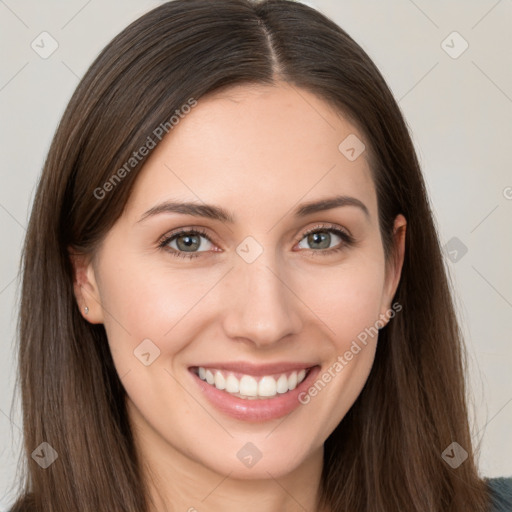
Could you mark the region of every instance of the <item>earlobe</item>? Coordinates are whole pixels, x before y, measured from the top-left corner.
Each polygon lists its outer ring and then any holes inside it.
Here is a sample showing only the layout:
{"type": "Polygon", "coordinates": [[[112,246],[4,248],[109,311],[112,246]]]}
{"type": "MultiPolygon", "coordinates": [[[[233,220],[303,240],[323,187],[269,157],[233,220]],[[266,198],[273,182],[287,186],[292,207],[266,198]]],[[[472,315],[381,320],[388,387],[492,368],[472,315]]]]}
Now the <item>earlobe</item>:
{"type": "Polygon", "coordinates": [[[99,291],[92,259],[89,255],[80,254],[68,248],[68,252],[73,270],[73,282],[74,294],[79,308],[82,315],[88,322],[96,324],[103,323],[103,310],[101,304],[99,291]]]}

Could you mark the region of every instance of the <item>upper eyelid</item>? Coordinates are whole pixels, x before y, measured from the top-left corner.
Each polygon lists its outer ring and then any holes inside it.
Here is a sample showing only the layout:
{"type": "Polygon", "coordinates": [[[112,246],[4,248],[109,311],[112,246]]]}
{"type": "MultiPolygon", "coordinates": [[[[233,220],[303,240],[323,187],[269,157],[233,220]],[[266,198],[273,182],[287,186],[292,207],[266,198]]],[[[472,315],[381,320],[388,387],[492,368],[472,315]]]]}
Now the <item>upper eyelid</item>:
{"type": "Polygon", "coordinates": [[[348,237],[353,238],[353,237],[350,231],[344,227],[330,224],[321,224],[309,228],[302,232],[300,240],[305,236],[311,232],[322,231],[322,230],[327,231],[340,231],[348,236],[348,237]]]}
{"type": "Polygon", "coordinates": [[[179,228],[175,231],[171,231],[170,233],[167,233],[160,237],[158,241],[158,245],[166,245],[172,240],[181,235],[192,233],[197,234],[204,237],[212,243],[217,245],[214,240],[203,228],[199,228],[191,227],[189,228],[179,228]]]}

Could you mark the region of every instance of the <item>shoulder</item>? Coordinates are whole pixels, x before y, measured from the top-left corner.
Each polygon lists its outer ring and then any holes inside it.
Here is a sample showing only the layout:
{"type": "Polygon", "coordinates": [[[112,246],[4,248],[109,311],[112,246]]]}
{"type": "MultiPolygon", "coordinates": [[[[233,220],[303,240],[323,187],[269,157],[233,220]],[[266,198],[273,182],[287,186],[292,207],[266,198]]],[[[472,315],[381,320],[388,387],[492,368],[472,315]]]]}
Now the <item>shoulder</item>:
{"type": "Polygon", "coordinates": [[[490,490],[491,500],[492,508],[491,506],[490,512],[512,512],[512,477],[502,477],[498,478],[490,478],[486,480],[490,490]]]}

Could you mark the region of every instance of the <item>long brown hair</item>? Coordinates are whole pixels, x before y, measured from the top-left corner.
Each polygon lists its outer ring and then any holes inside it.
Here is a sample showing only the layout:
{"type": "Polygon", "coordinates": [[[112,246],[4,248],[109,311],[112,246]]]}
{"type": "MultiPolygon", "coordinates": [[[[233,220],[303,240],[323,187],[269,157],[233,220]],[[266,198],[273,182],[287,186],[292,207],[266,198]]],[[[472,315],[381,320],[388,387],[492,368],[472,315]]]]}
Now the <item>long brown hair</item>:
{"type": "Polygon", "coordinates": [[[23,251],[21,306],[19,321],[19,375],[23,412],[24,450],[21,460],[23,477],[14,511],[65,512],[75,509],[83,512],[148,511],[148,499],[125,408],[125,391],[113,364],[103,326],[87,323],[78,310],[73,290],[73,273],[68,248],[91,255],[122,212],[138,173],[148,157],[142,157],[102,199],[97,192],[153,134],[190,100],[235,84],[271,84],[280,79],[316,94],[357,125],[366,136],[378,201],[380,228],[387,259],[392,257],[391,240],[394,217],[401,212],[408,220],[402,276],[395,298],[404,310],[381,330],[374,365],[359,398],[326,442],[320,504],[336,512],[482,512],[488,509],[486,483],[478,476],[469,429],[464,378],[464,352],[435,225],[415,150],[399,108],[377,67],[345,31],[316,10],[290,0],[251,1],[247,0],[177,0],[161,5],[125,28],[99,55],[80,82],[56,131],[37,190],[23,251]],[[440,455],[454,440],[468,452],[468,458],[457,468],[450,467],[440,455]],[[58,459],[44,470],[30,456],[45,441],[58,453],[58,459]]]}

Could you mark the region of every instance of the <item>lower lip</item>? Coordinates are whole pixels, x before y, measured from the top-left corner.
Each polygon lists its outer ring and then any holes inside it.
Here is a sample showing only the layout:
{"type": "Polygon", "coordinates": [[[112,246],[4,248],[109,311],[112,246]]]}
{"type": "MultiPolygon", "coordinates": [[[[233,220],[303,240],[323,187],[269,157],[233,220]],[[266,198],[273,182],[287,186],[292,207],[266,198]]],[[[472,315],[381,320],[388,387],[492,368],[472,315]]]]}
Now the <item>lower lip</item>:
{"type": "Polygon", "coordinates": [[[320,366],[316,366],[311,369],[306,377],[295,389],[271,398],[263,399],[245,399],[234,396],[207,383],[201,379],[191,369],[190,372],[201,390],[212,405],[225,414],[239,420],[251,422],[262,422],[282,417],[290,413],[301,405],[299,399],[299,395],[307,390],[320,371],[320,366]]]}

